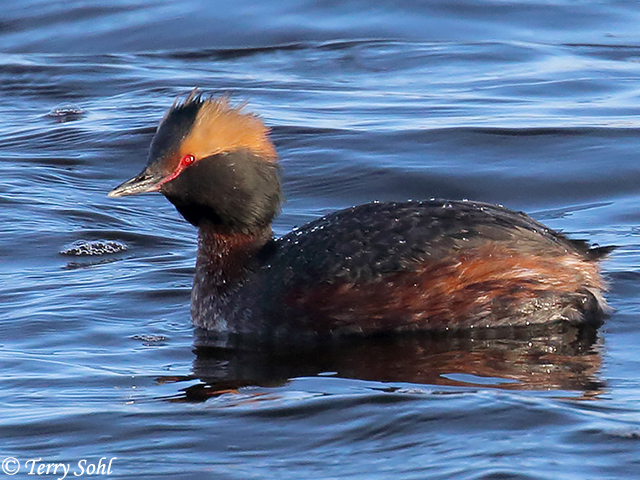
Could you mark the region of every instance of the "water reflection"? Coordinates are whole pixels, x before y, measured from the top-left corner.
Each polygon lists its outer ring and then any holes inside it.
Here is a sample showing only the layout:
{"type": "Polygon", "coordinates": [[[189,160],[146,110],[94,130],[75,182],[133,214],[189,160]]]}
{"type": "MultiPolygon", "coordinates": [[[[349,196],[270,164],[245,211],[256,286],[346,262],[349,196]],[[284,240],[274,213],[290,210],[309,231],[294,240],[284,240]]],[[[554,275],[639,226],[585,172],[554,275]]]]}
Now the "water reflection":
{"type": "Polygon", "coordinates": [[[547,326],[484,330],[475,332],[404,336],[350,340],[328,345],[301,348],[277,347],[261,344],[241,345],[234,348],[221,348],[219,339],[205,332],[197,332],[193,375],[188,377],[160,377],[159,382],[199,381],[182,390],[179,401],[199,401],[247,386],[276,386],[284,384],[290,378],[321,375],[330,372],[340,377],[385,382],[403,382],[434,385],[491,387],[513,390],[566,390],[580,392],[583,397],[593,397],[602,391],[603,383],[598,377],[602,361],[596,328],[555,324],[547,326]]]}

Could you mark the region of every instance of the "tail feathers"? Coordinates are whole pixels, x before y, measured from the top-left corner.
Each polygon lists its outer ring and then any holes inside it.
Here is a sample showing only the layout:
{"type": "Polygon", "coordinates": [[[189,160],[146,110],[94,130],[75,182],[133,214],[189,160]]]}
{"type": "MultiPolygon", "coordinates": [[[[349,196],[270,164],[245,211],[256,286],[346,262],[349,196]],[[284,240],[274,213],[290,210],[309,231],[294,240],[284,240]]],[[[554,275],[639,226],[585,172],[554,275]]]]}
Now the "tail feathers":
{"type": "Polygon", "coordinates": [[[592,261],[596,261],[601,259],[607,256],[612,251],[618,247],[616,246],[594,246],[590,245],[587,241],[581,240],[569,240],[573,247],[582,252],[585,256],[587,260],[592,261]]]}
{"type": "Polygon", "coordinates": [[[601,247],[592,247],[586,252],[589,260],[599,260],[607,256],[612,251],[618,247],[616,246],[607,246],[601,247]]]}

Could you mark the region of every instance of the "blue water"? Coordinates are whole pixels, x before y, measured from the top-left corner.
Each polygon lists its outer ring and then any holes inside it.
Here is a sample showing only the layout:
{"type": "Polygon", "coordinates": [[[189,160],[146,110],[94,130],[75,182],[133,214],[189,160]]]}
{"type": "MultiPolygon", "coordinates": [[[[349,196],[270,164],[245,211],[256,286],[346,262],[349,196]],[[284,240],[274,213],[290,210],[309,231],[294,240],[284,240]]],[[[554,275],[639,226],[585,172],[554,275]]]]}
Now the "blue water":
{"type": "Polygon", "coordinates": [[[640,478],[640,161],[640,5],[631,1],[498,0],[456,1],[236,2],[121,0],[70,1],[4,0],[0,22],[0,461],[13,456],[21,465],[16,478],[35,478],[39,464],[69,463],[69,477],[103,458],[113,460],[108,478],[317,479],[582,479],[640,478]],[[155,127],[175,98],[196,86],[207,92],[226,92],[266,120],[281,157],[287,201],[274,227],[278,235],[335,209],[373,200],[472,198],[520,209],[575,238],[619,247],[604,265],[613,313],[596,336],[580,337],[575,331],[539,332],[523,338],[408,339],[308,352],[227,352],[202,349],[189,321],[189,294],[195,256],[196,232],[160,194],[128,199],[107,199],[109,189],[140,171],[155,127]],[[83,255],[77,246],[96,247],[95,255],[83,255]],[[113,244],[119,252],[99,250],[113,244]]]}

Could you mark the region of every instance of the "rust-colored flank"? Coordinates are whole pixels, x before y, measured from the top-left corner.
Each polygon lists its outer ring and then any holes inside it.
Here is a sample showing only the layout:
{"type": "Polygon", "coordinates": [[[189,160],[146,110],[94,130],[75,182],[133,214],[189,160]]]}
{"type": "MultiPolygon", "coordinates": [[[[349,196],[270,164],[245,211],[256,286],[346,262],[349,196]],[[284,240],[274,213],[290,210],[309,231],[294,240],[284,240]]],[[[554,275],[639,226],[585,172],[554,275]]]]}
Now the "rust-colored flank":
{"type": "Polygon", "coordinates": [[[378,331],[409,330],[435,330],[494,326],[514,324],[537,323],[536,315],[545,316],[548,322],[555,313],[557,319],[574,317],[579,320],[579,306],[574,303],[604,290],[605,286],[599,274],[599,265],[569,252],[565,255],[533,255],[497,245],[488,244],[482,247],[434,262],[427,261],[417,266],[416,271],[392,273],[366,283],[336,282],[323,284],[310,288],[293,290],[287,297],[286,304],[309,320],[311,328],[319,332],[340,330],[367,333],[378,331]]]}

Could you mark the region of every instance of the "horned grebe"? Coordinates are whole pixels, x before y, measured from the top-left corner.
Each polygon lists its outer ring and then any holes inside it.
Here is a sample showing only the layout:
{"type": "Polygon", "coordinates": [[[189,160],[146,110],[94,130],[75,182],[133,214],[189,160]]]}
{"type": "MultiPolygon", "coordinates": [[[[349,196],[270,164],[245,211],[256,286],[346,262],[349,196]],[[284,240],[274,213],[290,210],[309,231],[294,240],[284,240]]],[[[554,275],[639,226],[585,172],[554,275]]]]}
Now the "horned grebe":
{"type": "Polygon", "coordinates": [[[199,232],[191,310],[194,326],[223,334],[247,334],[270,338],[333,337],[337,335],[531,325],[559,321],[600,325],[607,309],[603,296],[605,285],[599,273],[598,261],[610,248],[590,248],[587,243],[566,238],[521,213],[481,202],[437,200],[395,203],[370,203],[332,213],[275,240],[270,227],[282,200],[277,153],[268,137],[268,130],[258,117],[231,106],[226,98],[203,97],[194,90],[183,102],[177,100],[161,122],[151,144],[146,169],[108,194],[112,197],[160,191],[199,232]]]}

